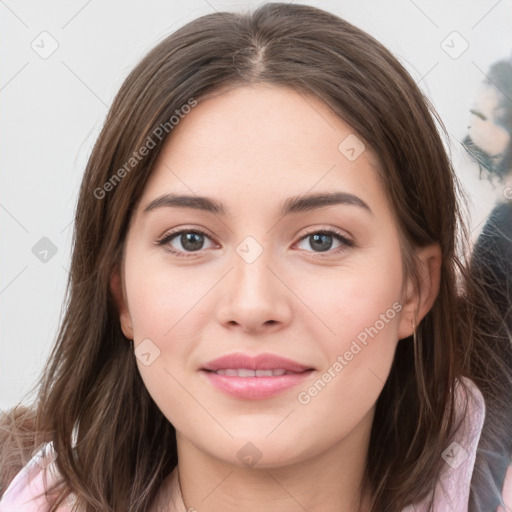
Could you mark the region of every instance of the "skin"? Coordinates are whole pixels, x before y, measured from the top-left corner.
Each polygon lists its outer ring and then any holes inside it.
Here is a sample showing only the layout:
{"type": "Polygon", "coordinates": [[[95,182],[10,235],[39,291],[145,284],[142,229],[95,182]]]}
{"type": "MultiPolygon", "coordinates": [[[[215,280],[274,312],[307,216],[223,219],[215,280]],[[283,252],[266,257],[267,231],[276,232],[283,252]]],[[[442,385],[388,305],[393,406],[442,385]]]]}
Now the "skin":
{"type": "Polygon", "coordinates": [[[505,128],[496,123],[496,118],[500,109],[499,103],[501,94],[494,86],[487,84],[482,84],[477,95],[469,120],[468,133],[475,144],[491,156],[495,157],[503,153],[510,142],[510,134],[505,128]]]}
{"type": "MultiPolygon", "coordinates": [[[[358,492],[364,471],[375,404],[388,375],[398,341],[409,335],[430,308],[439,290],[440,247],[435,245],[420,250],[422,293],[402,280],[402,262],[396,220],[375,166],[379,164],[369,147],[354,161],[349,161],[337,147],[353,130],[316,97],[302,95],[283,87],[260,84],[231,89],[204,100],[176,127],[164,147],[130,222],[121,269],[112,276],[111,289],[118,305],[123,333],[137,346],[148,337],[161,353],[148,367],[137,358],[138,369],[152,398],[177,431],[180,484],[186,507],[204,511],[267,511],[352,512],[369,508],[369,495],[360,503],[358,492]],[[231,397],[215,389],[198,370],[205,362],[235,351],[279,354],[316,369],[304,384],[266,400],[244,400],[231,397]],[[402,308],[307,406],[298,402],[297,394],[311,386],[348,349],[357,335],[372,325],[398,300],[402,308]],[[352,193],[368,204],[373,214],[356,205],[338,204],[281,217],[279,210],[287,197],[334,190],[352,193]],[[206,196],[222,202],[228,212],[225,216],[188,208],[164,207],[142,212],[153,199],[170,192],[206,196]],[[175,228],[206,230],[203,246],[190,257],[179,258],[154,242],[175,228]],[[336,228],[356,245],[347,248],[334,237],[330,249],[322,253],[306,233],[336,228]],[[254,238],[264,251],[253,263],[247,263],[235,250],[248,235],[254,238]],[[254,466],[246,466],[236,453],[250,441],[262,455],[254,466]]],[[[186,252],[179,235],[166,246],[186,252]]]]}

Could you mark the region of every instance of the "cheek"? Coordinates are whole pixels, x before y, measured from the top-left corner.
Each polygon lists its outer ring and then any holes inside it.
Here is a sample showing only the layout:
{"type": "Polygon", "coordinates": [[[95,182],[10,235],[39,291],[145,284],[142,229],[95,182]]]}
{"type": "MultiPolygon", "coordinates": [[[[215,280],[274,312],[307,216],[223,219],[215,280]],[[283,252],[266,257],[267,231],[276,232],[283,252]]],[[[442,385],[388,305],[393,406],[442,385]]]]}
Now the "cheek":
{"type": "Polygon", "coordinates": [[[318,348],[323,354],[324,365],[319,372],[319,380],[310,388],[301,389],[297,399],[303,405],[312,404],[304,409],[313,416],[329,414],[335,425],[345,422],[343,415],[350,410],[351,422],[365,415],[377,399],[389,373],[398,340],[398,328],[402,309],[401,298],[402,274],[401,257],[399,245],[391,241],[384,244],[382,251],[369,251],[349,268],[340,269],[320,282],[311,277],[300,291],[313,308],[316,314],[329,327],[318,329],[322,334],[315,337],[318,348]],[[332,410],[333,404],[344,404],[340,409],[332,410]]]}
{"type": "Polygon", "coordinates": [[[318,273],[310,275],[305,281],[300,293],[329,329],[321,329],[325,334],[324,339],[329,340],[329,352],[345,348],[353,339],[359,339],[362,343],[369,338],[382,340],[383,345],[388,337],[393,344],[395,342],[399,317],[402,280],[401,254],[397,243],[384,243],[381,250],[369,251],[356,258],[345,268],[336,269],[331,273],[324,273],[320,281],[318,273]]]}
{"type": "Polygon", "coordinates": [[[194,270],[192,266],[177,268],[160,261],[154,264],[150,262],[137,267],[133,265],[132,269],[127,268],[126,277],[126,289],[129,300],[129,309],[133,322],[135,338],[140,339],[147,337],[163,340],[171,337],[188,315],[194,315],[198,305],[218,279],[216,275],[203,271],[198,279],[198,272],[194,270]]]}
{"type": "Polygon", "coordinates": [[[182,412],[190,409],[190,394],[186,391],[190,370],[188,363],[192,352],[200,339],[199,334],[203,329],[198,320],[197,310],[201,300],[212,286],[207,279],[193,279],[192,269],[172,269],[167,265],[146,263],[133,257],[126,265],[126,290],[129,301],[129,308],[134,330],[134,345],[138,370],[148,392],[161,411],[175,427],[187,429],[187,416],[182,412]],[[149,365],[142,355],[147,352],[150,354],[149,365]]]}
{"type": "Polygon", "coordinates": [[[489,121],[484,121],[476,118],[472,123],[468,131],[469,134],[476,145],[484,151],[492,156],[498,155],[505,151],[506,147],[510,142],[510,135],[507,130],[489,121]]]}
{"type": "Polygon", "coordinates": [[[157,261],[146,254],[140,258],[135,250],[125,261],[125,281],[128,304],[134,335],[134,346],[139,370],[149,392],[158,403],[158,396],[176,396],[182,391],[178,384],[189,369],[187,365],[190,354],[199,340],[202,327],[198,313],[201,307],[201,302],[218,278],[214,275],[202,273],[200,279],[194,276],[193,267],[173,268],[159,257],[157,261]],[[151,365],[145,365],[143,360],[139,355],[145,347],[151,354],[151,365]]]}
{"type": "Polygon", "coordinates": [[[343,391],[355,396],[360,395],[364,389],[369,390],[368,379],[374,380],[376,393],[380,392],[380,386],[387,378],[398,339],[398,327],[402,306],[398,300],[398,294],[389,293],[385,288],[386,283],[381,281],[379,285],[369,283],[362,294],[360,286],[347,291],[346,299],[340,302],[339,308],[332,312],[332,325],[336,335],[327,338],[323,349],[328,356],[328,365],[326,369],[343,375],[343,385],[338,379],[338,384],[343,387],[343,391]]]}
{"type": "Polygon", "coordinates": [[[371,411],[381,392],[390,370],[398,340],[398,328],[402,306],[400,302],[401,267],[387,265],[380,267],[369,267],[365,274],[356,273],[339,279],[339,290],[324,295],[324,307],[318,310],[318,316],[326,318],[335,335],[326,330],[324,335],[317,338],[318,346],[325,356],[325,364],[319,371],[318,377],[310,386],[298,389],[296,398],[301,407],[301,417],[308,427],[315,428],[317,418],[326,418],[324,435],[336,438],[346,435],[371,411]]]}

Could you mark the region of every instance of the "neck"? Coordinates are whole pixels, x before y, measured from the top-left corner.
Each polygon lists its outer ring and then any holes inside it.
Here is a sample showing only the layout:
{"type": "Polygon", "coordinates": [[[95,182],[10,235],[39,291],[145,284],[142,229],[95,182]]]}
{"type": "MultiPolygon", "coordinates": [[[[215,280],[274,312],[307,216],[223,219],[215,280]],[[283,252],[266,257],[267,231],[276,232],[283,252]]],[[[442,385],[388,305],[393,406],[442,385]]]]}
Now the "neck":
{"type": "Polygon", "coordinates": [[[250,510],[254,512],[304,510],[311,512],[365,512],[369,510],[370,497],[361,491],[373,415],[373,411],[347,436],[336,445],[328,447],[321,453],[311,457],[304,457],[295,462],[284,465],[278,461],[247,467],[235,462],[224,461],[211,457],[177,432],[179,481],[186,510],[199,510],[206,512],[226,512],[250,510]]]}

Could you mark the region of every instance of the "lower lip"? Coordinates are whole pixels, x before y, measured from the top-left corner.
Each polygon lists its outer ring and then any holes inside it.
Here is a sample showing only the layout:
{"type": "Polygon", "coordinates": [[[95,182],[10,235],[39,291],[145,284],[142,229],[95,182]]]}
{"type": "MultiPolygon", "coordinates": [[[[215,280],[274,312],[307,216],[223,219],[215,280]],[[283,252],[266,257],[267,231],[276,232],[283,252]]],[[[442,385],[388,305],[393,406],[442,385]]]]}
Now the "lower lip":
{"type": "Polygon", "coordinates": [[[308,370],[301,373],[287,374],[279,376],[265,377],[242,377],[219,375],[213,372],[202,370],[201,373],[205,374],[211,384],[218,389],[234,397],[251,400],[267,399],[277,395],[292,387],[299,385],[313,373],[313,370],[308,370]]]}

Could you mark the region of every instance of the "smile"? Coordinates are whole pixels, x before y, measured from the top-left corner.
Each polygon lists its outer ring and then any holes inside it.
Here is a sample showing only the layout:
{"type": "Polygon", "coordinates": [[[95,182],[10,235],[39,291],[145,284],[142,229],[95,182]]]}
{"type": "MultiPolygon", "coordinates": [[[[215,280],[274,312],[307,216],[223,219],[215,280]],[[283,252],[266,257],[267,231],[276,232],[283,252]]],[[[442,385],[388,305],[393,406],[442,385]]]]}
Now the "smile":
{"type": "Polygon", "coordinates": [[[236,398],[247,400],[260,400],[272,398],[284,392],[289,389],[302,384],[315,370],[305,370],[299,373],[288,371],[283,369],[267,370],[233,369],[221,369],[216,371],[203,370],[200,372],[207,380],[210,385],[223,393],[236,398]]]}

